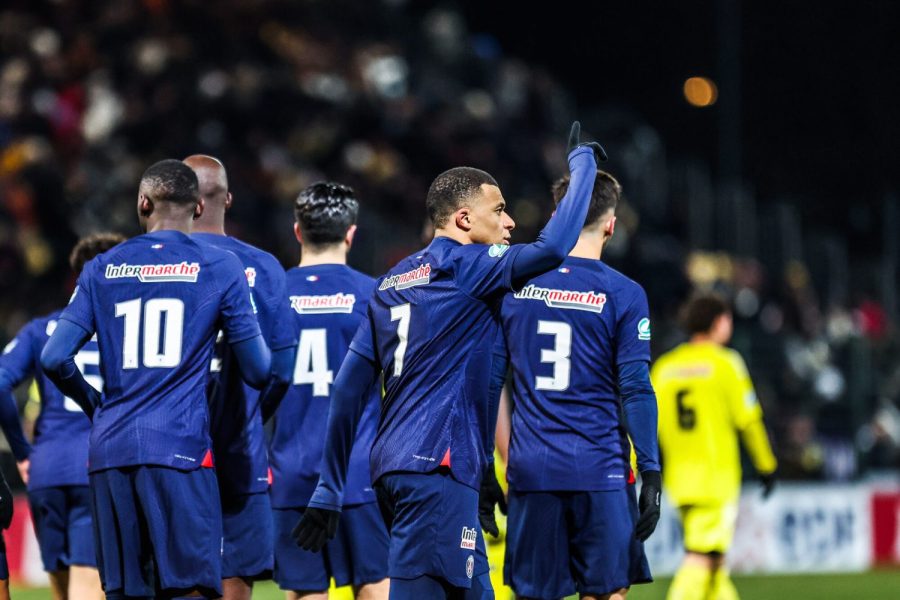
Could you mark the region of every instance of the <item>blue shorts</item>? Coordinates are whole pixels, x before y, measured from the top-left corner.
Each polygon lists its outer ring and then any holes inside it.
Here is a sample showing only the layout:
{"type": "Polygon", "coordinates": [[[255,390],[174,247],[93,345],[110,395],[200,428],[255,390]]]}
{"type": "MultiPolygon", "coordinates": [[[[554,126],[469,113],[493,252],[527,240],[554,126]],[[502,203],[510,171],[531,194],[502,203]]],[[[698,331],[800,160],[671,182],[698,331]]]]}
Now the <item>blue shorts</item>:
{"type": "Polygon", "coordinates": [[[390,578],[413,579],[426,575],[440,579],[453,586],[467,589],[471,587],[472,579],[489,572],[483,536],[478,518],[478,491],[458,482],[445,470],[429,473],[390,473],[381,477],[375,486],[379,506],[390,533],[388,572],[390,578]]]}
{"type": "Polygon", "coordinates": [[[202,468],[187,472],[160,466],[135,466],[103,470],[89,475],[93,494],[94,526],[100,576],[107,594],[146,597],[182,595],[196,589],[208,597],[221,597],[222,519],[216,476],[212,469],[202,468]]]}
{"type": "Polygon", "coordinates": [[[321,552],[315,553],[302,550],[290,535],[303,513],[303,508],[273,509],[275,536],[275,566],[274,579],[282,589],[297,591],[326,591],[329,587],[330,579],[334,578],[336,586],[350,585],[359,586],[384,580],[388,575],[388,534],[375,503],[343,507],[335,538],[328,542],[321,552]]]}
{"type": "Polygon", "coordinates": [[[274,561],[271,507],[268,492],[222,497],[223,550],[222,561],[222,578],[238,577],[259,580],[271,578],[274,561]]]}
{"type": "Polygon", "coordinates": [[[538,599],[556,599],[577,593],[581,594],[604,595],[635,584],[653,581],[642,543],[633,535],[638,513],[633,484],[620,490],[591,492],[510,492],[509,500],[504,581],[520,596],[538,599]]]}
{"type": "Polygon", "coordinates": [[[60,486],[31,490],[28,494],[29,502],[44,569],[48,572],[64,570],[73,565],[78,566],[96,567],[96,559],[91,508],[91,495],[89,486],[60,486]]]}

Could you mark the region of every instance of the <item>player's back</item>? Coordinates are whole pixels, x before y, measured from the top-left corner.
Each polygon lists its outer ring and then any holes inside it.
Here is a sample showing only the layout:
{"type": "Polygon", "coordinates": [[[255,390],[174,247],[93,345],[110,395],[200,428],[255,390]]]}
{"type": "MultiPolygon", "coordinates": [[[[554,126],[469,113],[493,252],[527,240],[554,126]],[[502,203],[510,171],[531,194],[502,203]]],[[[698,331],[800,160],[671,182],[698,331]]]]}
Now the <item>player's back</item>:
{"type": "Polygon", "coordinates": [[[621,404],[618,394],[618,365],[637,360],[649,361],[649,328],[646,297],[641,286],[598,260],[570,257],[557,269],[530,280],[519,292],[505,295],[501,314],[512,370],[513,411],[508,473],[511,488],[517,491],[597,491],[623,488],[629,475],[629,440],[620,418],[621,404]]]}
{"type": "Polygon", "coordinates": [[[373,481],[389,471],[427,472],[448,464],[456,480],[477,489],[486,459],[478,423],[484,422],[492,347],[498,333],[497,313],[502,292],[511,287],[511,264],[520,247],[464,245],[446,237],[438,237],[425,249],[401,261],[381,279],[369,305],[369,325],[354,340],[352,346],[366,356],[376,356],[384,372],[385,388],[381,417],[371,456],[373,481]]]}
{"type": "Polygon", "coordinates": [[[199,467],[210,447],[206,387],[213,343],[222,321],[232,344],[258,335],[259,329],[249,307],[249,295],[240,264],[234,254],[198,244],[178,231],[159,231],[130,239],[86,264],[69,308],[60,316],[97,332],[101,358],[101,370],[105,385],[104,396],[94,416],[90,448],[90,471],[130,465],[157,465],[189,470],[199,467]]]}
{"type": "Polygon", "coordinates": [[[738,436],[737,432],[753,414],[758,414],[759,408],[742,359],[736,352],[713,343],[686,343],[659,357],[652,370],[651,377],[657,397],[659,412],[659,439],[664,465],[664,488],[676,504],[732,501],[739,494],[741,474],[738,436]]]}
{"type": "MultiPolygon", "coordinates": [[[[259,392],[243,382],[234,354],[223,335],[217,344],[212,365],[212,381],[210,387],[210,426],[218,479],[224,490],[240,494],[265,492],[268,486],[267,463],[264,431],[258,403],[259,392]]],[[[250,290],[251,300],[263,336],[272,351],[292,346],[295,340],[290,327],[286,327],[288,305],[285,293],[285,279],[283,267],[273,255],[230,236],[202,233],[194,233],[191,239],[231,252],[240,260],[250,290]]]]}
{"type": "MultiPolygon", "coordinates": [[[[326,425],[334,379],[360,323],[366,316],[366,310],[375,285],[374,279],[345,265],[337,264],[325,264],[291,268],[287,273],[287,286],[296,330],[300,336],[292,384],[279,406],[274,418],[274,431],[270,446],[270,459],[273,473],[272,490],[272,503],[275,508],[305,507],[316,486],[320,472],[325,440],[326,425]]],[[[343,499],[345,506],[374,501],[369,466],[369,454],[377,426],[380,402],[380,382],[373,389],[359,422],[348,468],[348,476],[343,499]]]]}

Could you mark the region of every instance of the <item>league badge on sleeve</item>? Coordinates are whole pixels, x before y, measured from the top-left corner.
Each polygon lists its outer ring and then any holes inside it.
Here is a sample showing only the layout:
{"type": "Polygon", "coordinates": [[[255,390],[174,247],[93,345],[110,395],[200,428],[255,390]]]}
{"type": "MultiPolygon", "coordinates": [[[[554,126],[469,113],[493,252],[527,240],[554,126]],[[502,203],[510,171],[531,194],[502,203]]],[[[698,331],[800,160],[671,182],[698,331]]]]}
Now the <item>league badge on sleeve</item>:
{"type": "Polygon", "coordinates": [[[510,246],[506,244],[494,244],[489,247],[488,252],[489,256],[493,258],[497,258],[501,257],[509,250],[510,246]]]}
{"type": "Polygon", "coordinates": [[[651,329],[650,322],[649,318],[642,318],[639,322],[637,327],[638,331],[638,340],[649,341],[651,338],[651,329]]]}

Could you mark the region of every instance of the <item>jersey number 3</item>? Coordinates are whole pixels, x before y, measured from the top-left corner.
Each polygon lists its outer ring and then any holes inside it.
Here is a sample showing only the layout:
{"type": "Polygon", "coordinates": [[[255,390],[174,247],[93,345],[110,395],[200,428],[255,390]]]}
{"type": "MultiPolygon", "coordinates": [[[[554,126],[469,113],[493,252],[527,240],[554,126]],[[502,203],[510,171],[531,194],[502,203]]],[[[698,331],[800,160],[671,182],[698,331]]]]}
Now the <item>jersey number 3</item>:
{"type": "Polygon", "coordinates": [[[570,325],[564,322],[550,321],[538,321],[537,334],[552,335],[554,339],[554,345],[552,349],[541,349],[541,362],[553,365],[553,377],[537,376],[535,382],[535,390],[564,391],[569,387],[570,382],[572,333],[570,325]]]}

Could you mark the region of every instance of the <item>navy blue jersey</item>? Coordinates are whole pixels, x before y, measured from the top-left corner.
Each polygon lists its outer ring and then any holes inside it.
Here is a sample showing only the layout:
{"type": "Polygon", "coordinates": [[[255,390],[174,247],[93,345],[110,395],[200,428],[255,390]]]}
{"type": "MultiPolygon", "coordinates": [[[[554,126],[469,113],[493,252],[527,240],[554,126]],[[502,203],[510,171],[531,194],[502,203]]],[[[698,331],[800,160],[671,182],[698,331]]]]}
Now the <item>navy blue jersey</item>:
{"type": "Polygon", "coordinates": [[[639,285],[598,260],[568,257],[561,267],[530,280],[520,291],[503,299],[501,314],[513,372],[512,387],[513,401],[512,434],[509,452],[508,478],[511,489],[519,491],[595,491],[623,488],[628,478],[630,447],[621,413],[621,404],[618,392],[618,367],[631,361],[650,361],[650,327],[646,295],[639,285]]]}
{"type": "MultiPolygon", "coordinates": [[[[64,396],[46,376],[40,364],[41,351],[55,329],[61,310],[46,316],[31,320],[8,345],[0,359],[0,366],[12,375],[16,386],[33,377],[36,383],[40,399],[40,412],[35,424],[33,447],[30,457],[28,489],[62,486],[88,485],[88,439],[92,423],[73,399],[64,396]]],[[[75,362],[87,382],[101,392],[103,384],[99,369],[99,351],[94,337],[74,357],[75,362]]]]}
{"type": "MultiPolygon", "coordinates": [[[[212,377],[209,389],[211,433],[216,469],[222,491],[233,494],[243,494],[265,492],[268,486],[267,462],[264,431],[259,404],[259,391],[252,388],[243,381],[234,355],[224,334],[216,347],[211,365],[212,377]]],[[[285,278],[284,269],[275,257],[268,253],[232,237],[203,233],[194,233],[192,239],[235,253],[242,264],[261,331],[270,349],[274,351],[293,346],[296,340],[288,312],[289,305],[285,292],[285,278]]]]}
{"type": "Polygon", "coordinates": [[[221,329],[232,344],[260,335],[243,267],[233,253],[196,242],[178,231],[159,231],[132,238],[90,261],[84,268],[71,301],[59,318],[71,321],[90,332],[97,331],[105,389],[102,401],[94,414],[90,442],[90,471],[135,465],[156,465],[188,470],[200,467],[210,445],[206,389],[216,333],[221,329]]]}
{"type": "Polygon", "coordinates": [[[401,261],[377,282],[377,289],[369,305],[368,314],[350,348],[380,364],[384,374],[385,394],[380,422],[370,458],[373,482],[386,473],[396,471],[428,472],[445,463],[459,482],[478,489],[486,459],[482,431],[489,387],[493,347],[499,330],[499,303],[504,292],[512,287],[512,267],[515,257],[524,246],[461,244],[447,237],[438,237],[425,249],[401,261]]]}
{"type": "MultiPolygon", "coordinates": [[[[270,446],[270,458],[273,474],[271,494],[274,508],[305,507],[316,486],[321,469],[332,384],[360,322],[364,320],[368,303],[375,286],[374,279],[344,265],[332,264],[293,268],[287,272],[287,285],[296,329],[299,333],[299,343],[292,383],[275,414],[274,431],[270,446]]],[[[358,425],[350,459],[343,503],[350,505],[374,501],[369,466],[369,455],[378,422],[381,392],[380,382],[372,390],[358,425]]]]}

